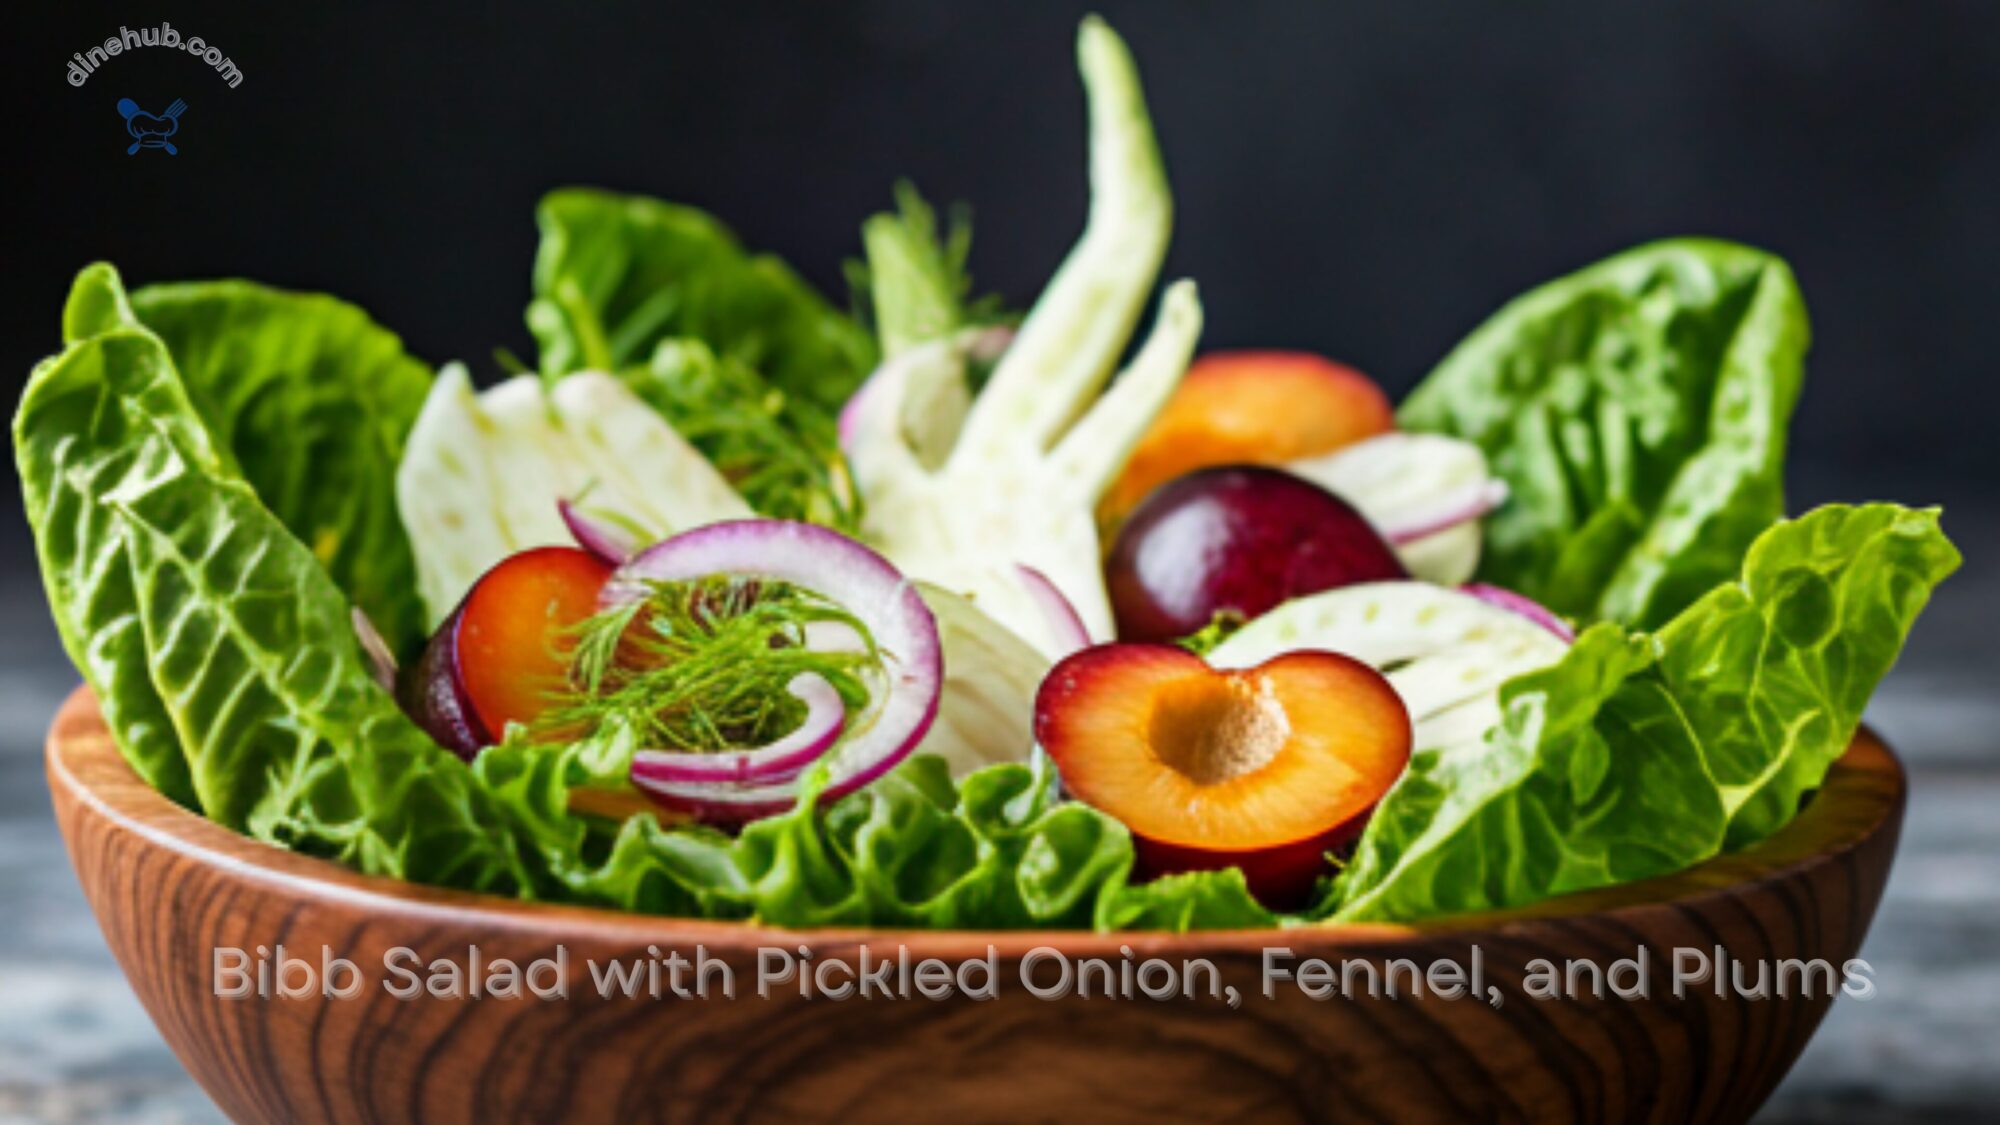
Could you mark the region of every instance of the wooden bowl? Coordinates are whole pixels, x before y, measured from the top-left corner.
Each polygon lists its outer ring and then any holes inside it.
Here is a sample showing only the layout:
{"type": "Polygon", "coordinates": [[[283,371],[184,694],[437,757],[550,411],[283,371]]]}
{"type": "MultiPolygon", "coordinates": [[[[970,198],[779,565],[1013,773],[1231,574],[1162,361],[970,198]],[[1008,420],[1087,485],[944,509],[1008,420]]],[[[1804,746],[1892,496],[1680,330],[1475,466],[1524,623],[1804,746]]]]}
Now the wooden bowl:
{"type": "MultiPolygon", "coordinates": [[[[1838,967],[1856,955],[1879,900],[1895,850],[1906,790],[1899,762],[1873,734],[1862,732],[1801,816],[1764,844],[1670,877],[1568,897],[1521,911],[1416,927],[1353,926],[1185,935],[781,930],[512,901],[376,879],[246,839],[174,806],[140,781],[119,756],[89,694],[78,691],[55,718],[46,761],[56,812],[77,871],[111,949],[166,1040],[215,1101],[237,1121],[951,1120],[1096,1119],[1743,1121],[1768,1097],[1826,1012],[1832,991],[1753,1000],[1707,985],[1672,995],[1673,950],[1724,951],[1743,965],[1818,958],[1838,967]],[[999,973],[993,999],[800,998],[796,982],[756,995],[759,947],[857,966],[861,953],[962,967],[990,956],[999,973]],[[1472,968],[1472,946],[1500,1005],[1430,992],[1399,997],[1313,999],[1286,981],[1267,999],[1259,989],[1266,949],[1387,969],[1399,957],[1424,971],[1472,968]],[[393,997],[383,954],[399,947],[465,964],[470,948],[523,965],[566,948],[569,999],[393,997]],[[1241,999],[1037,998],[1016,974],[1039,947],[1038,987],[1057,983],[1053,952],[1110,965],[1206,960],[1241,999]],[[355,998],[217,997],[213,950],[277,945],[317,966],[322,947],[355,963],[362,982],[355,998]],[[700,947],[734,972],[737,998],[604,997],[586,963],[633,962],[700,947]],[[1645,949],[1651,999],[1531,997],[1533,959],[1580,960],[1606,968],[1645,949]]],[[[1210,985],[1198,963],[1183,980],[1210,985]]]]}

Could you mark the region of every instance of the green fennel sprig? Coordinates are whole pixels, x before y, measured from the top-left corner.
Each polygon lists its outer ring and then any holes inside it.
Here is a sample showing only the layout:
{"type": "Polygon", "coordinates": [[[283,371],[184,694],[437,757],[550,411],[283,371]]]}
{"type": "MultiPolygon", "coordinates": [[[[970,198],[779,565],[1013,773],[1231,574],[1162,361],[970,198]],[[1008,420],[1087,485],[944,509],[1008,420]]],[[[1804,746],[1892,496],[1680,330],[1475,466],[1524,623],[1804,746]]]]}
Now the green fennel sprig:
{"type": "Polygon", "coordinates": [[[872,214],[862,225],[864,259],[847,261],[845,271],[856,319],[873,328],[886,358],[926,342],[947,338],[964,327],[1008,322],[997,294],[972,299],[972,284],[967,268],[972,236],[969,210],[962,205],[950,207],[942,230],[935,211],[909,181],[899,181],[894,188],[896,211],[872,214]]]}
{"type": "Polygon", "coordinates": [[[702,452],[761,515],[819,523],[852,533],[861,523],[861,502],[839,444],[835,420],[806,401],[773,387],[750,365],[733,356],[719,355],[698,339],[663,340],[646,366],[622,370],[619,377],[702,452]]]}
{"type": "Polygon", "coordinates": [[[575,738],[615,721],[628,724],[645,746],[681,751],[710,752],[765,744],[798,727],[805,706],[785,689],[795,676],[811,671],[827,679],[852,713],[868,705],[870,674],[880,668],[881,656],[866,628],[848,611],[808,590],[785,583],[719,576],[684,582],[655,582],[646,598],[596,614],[575,630],[570,649],[570,697],[541,720],[549,732],[575,738]],[[807,628],[819,622],[845,627],[861,640],[855,651],[818,651],[807,647],[807,628]]]}

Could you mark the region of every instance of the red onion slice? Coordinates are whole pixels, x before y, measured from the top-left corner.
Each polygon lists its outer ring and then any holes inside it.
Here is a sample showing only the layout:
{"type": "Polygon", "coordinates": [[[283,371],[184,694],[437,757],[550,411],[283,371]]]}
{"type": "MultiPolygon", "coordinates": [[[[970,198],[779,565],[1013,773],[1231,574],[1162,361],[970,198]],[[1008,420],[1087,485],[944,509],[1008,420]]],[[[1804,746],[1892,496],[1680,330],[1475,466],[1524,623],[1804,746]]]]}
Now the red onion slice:
{"type": "Polygon", "coordinates": [[[1391,544],[1402,545],[1448,530],[1460,524],[1483,517],[1504,502],[1508,494],[1505,484],[1497,480],[1480,480],[1453,493],[1445,500],[1428,510],[1406,520],[1387,524],[1380,530],[1391,544]]]}
{"type": "Polygon", "coordinates": [[[1566,643],[1575,641],[1575,632],[1568,623],[1538,602],[1508,589],[1483,583],[1469,583],[1460,587],[1461,591],[1480,600],[1515,613],[1536,623],[1566,643]]]}
{"type": "Polygon", "coordinates": [[[844,449],[851,445],[860,427],[862,418],[867,408],[867,401],[871,393],[879,393],[885,379],[886,364],[874,372],[857,388],[843,405],[837,419],[838,442],[844,449]]]}
{"type": "MultiPolygon", "coordinates": [[[[870,783],[907,757],[936,719],[943,680],[942,652],[935,620],[909,581],[877,553],[842,535],[817,525],[777,520],[740,520],[703,526],[647,548],[615,572],[600,595],[600,604],[610,608],[649,595],[652,583],[690,580],[717,575],[770,579],[809,589],[846,609],[868,630],[883,658],[887,682],[874,683],[868,707],[850,719],[843,735],[819,758],[830,766],[832,778],[820,798],[830,801],[870,783]]],[[[679,782],[634,778],[634,782],[661,804],[723,823],[742,823],[787,810],[796,802],[796,779],[705,782],[679,782]]]]}
{"type": "Polygon", "coordinates": [[[806,715],[796,729],[764,746],[716,752],[640,751],[635,756],[630,770],[633,782],[643,787],[649,782],[726,782],[777,781],[792,780],[836,742],[845,726],[845,705],[835,688],[822,675],[803,673],[793,678],[786,690],[807,706],[806,715]]]}
{"type": "Polygon", "coordinates": [[[639,545],[628,531],[607,520],[591,516],[567,499],[558,499],[558,507],[561,518],[579,547],[613,566],[622,565],[637,552],[639,545]]]}
{"type": "Polygon", "coordinates": [[[1024,587],[1040,612],[1057,650],[1049,654],[1059,659],[1087,647],[1093,643],[1085,626],[1073,605],[1053,582],[1042,572],[1025,564],[1016,564],[1016,569],[1024,587]]]}

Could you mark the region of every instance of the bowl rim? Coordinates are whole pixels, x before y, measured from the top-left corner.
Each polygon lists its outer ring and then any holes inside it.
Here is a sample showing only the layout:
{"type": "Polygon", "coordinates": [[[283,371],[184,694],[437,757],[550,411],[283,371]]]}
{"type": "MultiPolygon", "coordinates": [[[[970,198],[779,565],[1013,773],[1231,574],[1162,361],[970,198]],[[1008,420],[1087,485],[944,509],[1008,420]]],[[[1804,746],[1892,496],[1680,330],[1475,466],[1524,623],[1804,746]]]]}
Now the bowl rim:
{"type": "Polygon", "coordinates": [[[1060,946],[1065,953],[1144,956],[1163,951],[1254,952],[1273,945],[1358,949],[1526,927],[1585,915],[1617,918],[1664,909],[1679,909],[1755,885],[1782,882],[1824,864],[1838,862],[1882,831],[1895,831],[1907,796],[1907,773],[1892,748],[1862,725],[1814,798],[1778,832],[1750,847],[1667,875],[1559,896],[1523,908],[1448,916],[1415,923],[1350,923],[1201,931],[963,930],[852,927],[786,928],[747,922],[636,913],[587,905],[519,900],[493,894],[437,887],[357,872],[326,859],[304,855],[242,835],[169,800],[136,775],[117,748],[89,686],[78,686],[55,713],[46,741],[46,772],[60,827],[75,863],[79,823],[87,819],[198,864],[303,900],[318,898],[418,919],[477,924],[513,936],[545,936],[556,942],[600,941],[610,945],[700,944],[718,953],[784,945],[831,949],[886,945],[905,947],[911,957],[1019,956],[1037,947],[1060,946]]]}

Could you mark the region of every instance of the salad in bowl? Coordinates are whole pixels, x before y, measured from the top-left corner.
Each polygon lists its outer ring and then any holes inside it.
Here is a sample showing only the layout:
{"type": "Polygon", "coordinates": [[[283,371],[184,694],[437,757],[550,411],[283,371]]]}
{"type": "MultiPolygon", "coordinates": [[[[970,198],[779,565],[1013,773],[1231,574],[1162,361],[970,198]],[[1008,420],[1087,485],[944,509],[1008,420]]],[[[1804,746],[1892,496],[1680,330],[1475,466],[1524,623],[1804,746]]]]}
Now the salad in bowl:
{"type": "Polygon", "coordinates": [[[499,895],[792,927],[1184,929],[1423,919],[1513,907],[1680,870],[1768,837],[1798,811],[1842,753],[1933,588],[1959,561],[1931,509],[1839,504],[1786,519],[1782,463],[1809,338],[1803,299],[1783,260],[1745,245],[1682,238],[1638,247],[1530,291],[1477,327],[1399,405],[1352,367],[1287,350],[1201,352],[1202,307],[1193,281],[1158,282],[1175,212],[1135,64],[1115,32],[1092,18],[1077,39],[1089,117],[1091,207],[1077,244],[1024,313],[971,295],[968,227],[900,187],[895,210],[866,219],[847,310],[698,210],[646,198],[570,188],[544,199],[527,321],[538,353],[480,387],[459,363],[435,371],[353,305],[236,280],[127,287],[106,263],[78,275],[63,315],[64,348],[35,369],[15,421],[16,453],[54,619],[132,770],[171,800],[250,837],[377,875],[499,895]]]}

